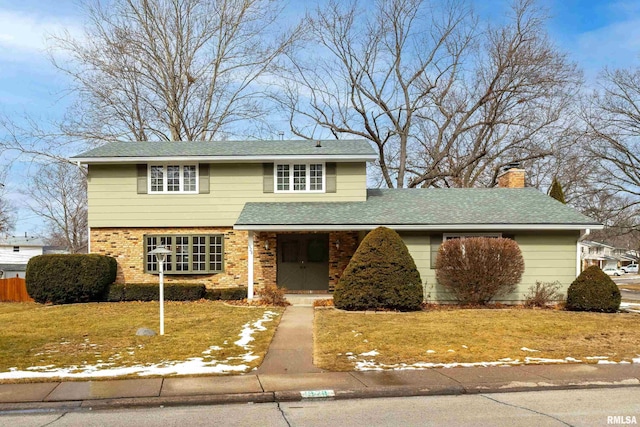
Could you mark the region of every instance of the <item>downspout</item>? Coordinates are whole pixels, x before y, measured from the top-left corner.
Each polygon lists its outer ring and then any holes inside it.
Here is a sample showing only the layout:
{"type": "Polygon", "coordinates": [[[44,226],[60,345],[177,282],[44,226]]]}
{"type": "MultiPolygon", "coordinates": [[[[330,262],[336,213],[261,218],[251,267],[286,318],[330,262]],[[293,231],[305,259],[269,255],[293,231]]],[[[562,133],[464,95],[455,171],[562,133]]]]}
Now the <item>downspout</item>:
{"type": "Polygon", "coordinates": [[[590,229],[584,229],[586,230],[581,230],[581,232],[578,240],[576,246],[576,277],[579,276],[582,270],[582,261],[580,247],[580,243],[584,238],[585,237],[590,234],[590,229]]]}
{"type": "MultiPolygon", "coordinates": [[[[87,227],[87,253],[91,253],[91,228],[88,224],[87,227]]],[[[78,168],[82,168],[80,167],[82,166],[80,161],[77,161],[77,164],[78,168]]],[[[88,191],[88,185],[87,187],[87,193],[88,191]]]]}
{"type": "Polygon", "coordinates": [[[247,277],[247,298],[250,302],[254,296],[254,232],[250,230],[248,233],[248,246],[247,277]]]}

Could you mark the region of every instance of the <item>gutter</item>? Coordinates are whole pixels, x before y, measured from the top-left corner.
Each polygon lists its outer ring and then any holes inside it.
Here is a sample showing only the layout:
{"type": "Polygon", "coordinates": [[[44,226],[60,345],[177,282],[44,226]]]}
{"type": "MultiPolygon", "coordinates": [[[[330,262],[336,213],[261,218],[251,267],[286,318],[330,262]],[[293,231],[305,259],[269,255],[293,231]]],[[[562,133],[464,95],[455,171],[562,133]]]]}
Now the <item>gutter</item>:
{"type": "Polygon", "coordinates": [[[601,229],[605,227],[601,224],[337,224],[333,225],[323,224],[234,224],[233,228],[236,230],[255,231],[303,231],[307,230],[326,231],[362,231],[371,230],[381,226],[387,227],[395,230],[428,231],[440,231],[445,230],[468,231],[477,230],[482,231],[505,230],[533,230],[537,231],[566,230],[573,230],[582,231],[586,228],[595,229],[601,229]]]}
{"type": "Polygon", "coordinates": [[[323,162],[343,162],[366,161],[373,161],[377,159],[376,155],[368,155],[356,154],[352,155],[259,155],[243,156],[239,155],[217,156],[149,156],[125,157],[72,157],[71,160],[80,164],[130,164],[175,161],[183,162],[234,163],[242,162],[251,163],[259,163],[290,160],[309,160],[323,162]]]}

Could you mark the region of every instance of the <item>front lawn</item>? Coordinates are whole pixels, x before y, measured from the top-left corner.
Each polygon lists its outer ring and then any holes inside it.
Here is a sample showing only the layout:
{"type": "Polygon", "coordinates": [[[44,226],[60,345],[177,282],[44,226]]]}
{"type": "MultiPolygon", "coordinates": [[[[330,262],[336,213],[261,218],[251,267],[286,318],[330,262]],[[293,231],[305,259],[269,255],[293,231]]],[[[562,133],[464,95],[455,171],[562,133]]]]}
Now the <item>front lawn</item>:
{"type": "Polygon", "coordinates": [[[315,364],[321,368],[337,371],[360,369],[389,369],[407,367],[456,366],[461,363],[492,364],[550,363],[581,361],[588,363],[611,361],[640,361],[640,314],[612,314],[584,313],[549,310],[505,309],[448,309],[409,313],[350,313],[332,309],[320,309],[315,311],[315,364]]]}
{"type": "Polygon", "coordinates": [[[165,336],[136,336],[136,332],[141,326],[159,331],[159,304],[155,302],[99,303],[47,306],[34,303],[0,303],[0,380],[28,378],[52,378],[61,377],[74,378],[155,375],[244,372],[259,366],[270,343],[282,313],[282,309],[226,306],[220,302],[200,300],[195,302],[165,302],[165,336]]]}

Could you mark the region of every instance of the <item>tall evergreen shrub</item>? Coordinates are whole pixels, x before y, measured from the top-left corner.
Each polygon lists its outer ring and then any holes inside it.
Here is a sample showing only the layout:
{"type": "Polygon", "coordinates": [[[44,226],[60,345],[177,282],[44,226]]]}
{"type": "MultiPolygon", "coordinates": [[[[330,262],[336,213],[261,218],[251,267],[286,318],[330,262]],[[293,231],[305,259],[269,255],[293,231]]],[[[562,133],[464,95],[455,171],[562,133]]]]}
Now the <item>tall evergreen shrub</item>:
{"type": "Polygon", "coordinates": [[[420,310],[423,298],[423,292],[420,275],[416,267],[415,263],[401,237],[393,230],[383,227],[379,227],[371,232],[364,238],[338,282],[333,295],[334,305],[338,308],[348,310],[363,310],[390,309],[403,311],[420,310]]]}

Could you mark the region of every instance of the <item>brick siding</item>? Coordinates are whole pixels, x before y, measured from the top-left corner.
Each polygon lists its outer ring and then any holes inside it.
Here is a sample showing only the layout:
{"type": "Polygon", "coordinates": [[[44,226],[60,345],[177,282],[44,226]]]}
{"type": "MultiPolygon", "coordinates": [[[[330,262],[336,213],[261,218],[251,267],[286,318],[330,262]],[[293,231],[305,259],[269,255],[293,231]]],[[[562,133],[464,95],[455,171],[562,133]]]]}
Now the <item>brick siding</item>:
{"type": "MultiPolygon", "coordinates": [[[[144,235],[153,234],[173,234],[177,235],[196,234],[224,234],[224,271],[220,273],[200,275],[183,275],[165,274],[165,283],[204,283],[208,288],[221,287],[247,286],[247,267],[248,253],[247,246],[248,232],[235,230],[229,227],[187,227],[183,228],[91,228],[91,252],[111,256],[117,259],[118,267],[116,283],[157,283],[157,274],[144,273],[144,235]]],[[[254,286],[256,291],[268,284],[277,284],[277,234],[273,232],[261,232],[254,235],[254,286]]],[[[329,288],[331,292],[358,246],[358,232],[339,231],[329,233],[329,288]]]]}

